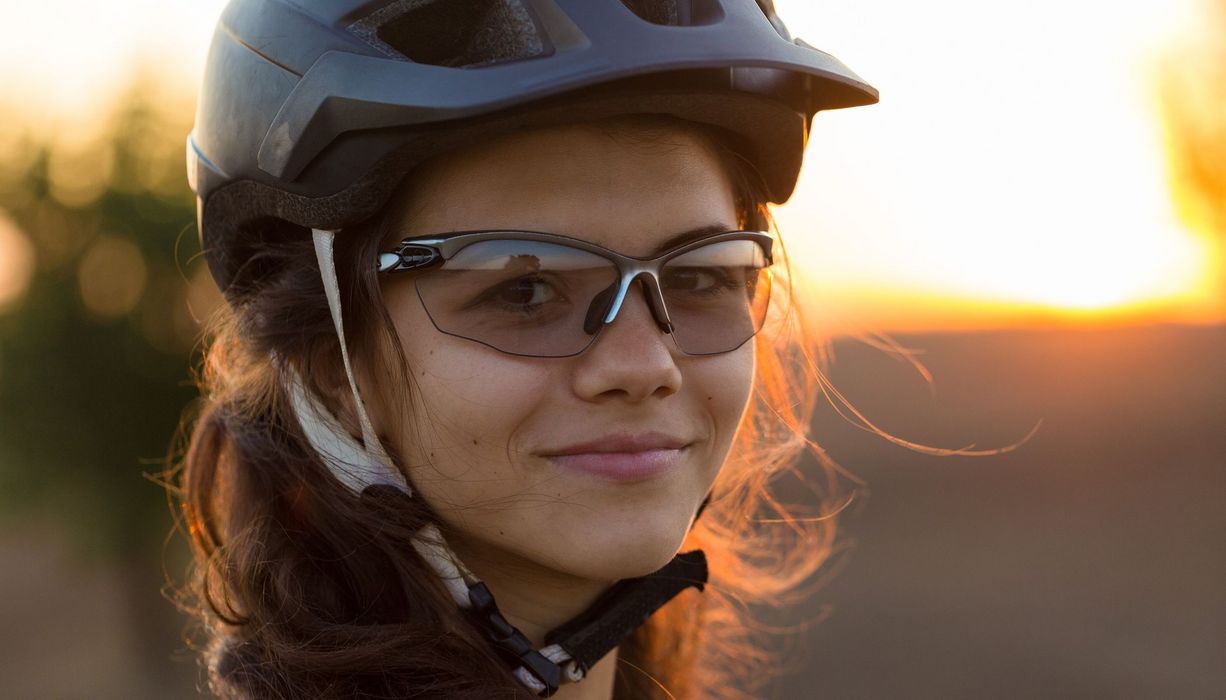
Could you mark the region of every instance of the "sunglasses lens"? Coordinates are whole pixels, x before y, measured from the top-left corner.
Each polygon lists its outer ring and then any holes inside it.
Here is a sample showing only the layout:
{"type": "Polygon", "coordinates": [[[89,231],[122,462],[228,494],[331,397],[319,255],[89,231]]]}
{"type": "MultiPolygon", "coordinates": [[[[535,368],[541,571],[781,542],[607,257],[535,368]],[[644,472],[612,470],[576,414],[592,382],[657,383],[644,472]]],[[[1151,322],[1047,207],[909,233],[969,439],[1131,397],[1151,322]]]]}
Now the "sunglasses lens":
{"type": "Polygon", "coordinates": [[[613,262],[586,251],[546,242],[518,240],[488,240],[470,244],[441,266],[419,276],[416,287],[427,312],[440,331],[484,343],[504,352],[543,357],[572,355],[583,350],[594,338],[587,321],[593,300],[604,291],[616,285],[618,274],[613,262]]]}
{"type": "Polygon", "coordinates": [[[760,330],[765,319],[770,293],[770,278],[765,250],[756,242],[748,240],[730,240],[702,246],[671,259],[664,265],[660,275],[660,288],[674,328],[673,333],[678,346],[688,354],[697,355],[722,353],[738,348],[760,330]]]}
{"type": "MultiPolygon", "coordinates": [[[[430,318],[440,331],[480,342],[507,353],[541,357],[560,357],[580,353],[592,342],[616,296],[620,276],[613,262],[597,254],[550,242],[508,239],[479,241],[465,247],[439,267],[419,274],[416,289],[430,318]]],[[[753,240],[732,240],[705,245],[668,260],[659,273],[659,285],[677,345],[689,355],[717,354],[738,348],[761,328],[766,312],[770,281],[765,250],[753,240]]]]}

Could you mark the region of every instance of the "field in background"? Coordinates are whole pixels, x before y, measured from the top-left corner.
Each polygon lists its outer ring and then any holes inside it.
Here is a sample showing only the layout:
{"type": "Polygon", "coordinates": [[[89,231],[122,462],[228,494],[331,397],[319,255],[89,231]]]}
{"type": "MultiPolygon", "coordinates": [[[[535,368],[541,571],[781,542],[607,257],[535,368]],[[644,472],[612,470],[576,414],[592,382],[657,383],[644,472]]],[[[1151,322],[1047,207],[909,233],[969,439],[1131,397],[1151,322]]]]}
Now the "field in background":
{"type": "Polygon", "coordinates": [[[796,646],[801,673],[775,683],[775,698],[888,698],[929,699],[1140,698],[1221,699],[1226,689],[1226,507],[1226,327],[1151,326],[1099,331],[1019,331],[903,337],[904,345],[927,351],[920,357],[935,377],[934,394],[906,365],[865,346],[838,346],[834,380],[877,424],[901,437],[944,447],[999,447],[1016,441],[1042,418],[1038,434],[1014,452],[985,458],[940,458],[914,454],[855,429],[826,409],[817,419],[816,437],[837,459],[867,481],[871,493],[851,507],[841,523],[855,543],[836,577],[816,596],[806,615],[788,614],[790,622],[823,612],[829,616],[796,646]]]}

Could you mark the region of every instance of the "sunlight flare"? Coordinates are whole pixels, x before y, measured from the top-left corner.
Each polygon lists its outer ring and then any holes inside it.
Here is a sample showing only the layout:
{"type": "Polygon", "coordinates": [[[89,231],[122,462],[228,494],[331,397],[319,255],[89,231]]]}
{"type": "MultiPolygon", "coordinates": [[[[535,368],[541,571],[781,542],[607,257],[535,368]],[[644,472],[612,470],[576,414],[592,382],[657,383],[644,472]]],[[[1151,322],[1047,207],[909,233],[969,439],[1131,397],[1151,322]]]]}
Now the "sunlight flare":
{"type": "Polygon", "coordinates": [[[1144,0],[1104,12],[1099,2],[1051,0],[1007,7],[957,0],[918,4],[871,0],[850,4],[777,0],[794,33],[844,59],[882,90],[882,103],[853,116],[835,112],[818,115],[797,194],[777,214],[791,251],[831,303],[851,305],[891,326],[923,300],[962,307],[997,308],[997,323],[1019,320],[1036,309],[1065,310],[1083,319],[1132,314],[1143,308],[1188,306],[1226,319],[1226,308],[1214,298],[1223,275],[1217,243],[1188,229],[1170,192],[1153,75],[1159,53],[1183,34],[1196,16],[1197,0],[1144,0]]]}

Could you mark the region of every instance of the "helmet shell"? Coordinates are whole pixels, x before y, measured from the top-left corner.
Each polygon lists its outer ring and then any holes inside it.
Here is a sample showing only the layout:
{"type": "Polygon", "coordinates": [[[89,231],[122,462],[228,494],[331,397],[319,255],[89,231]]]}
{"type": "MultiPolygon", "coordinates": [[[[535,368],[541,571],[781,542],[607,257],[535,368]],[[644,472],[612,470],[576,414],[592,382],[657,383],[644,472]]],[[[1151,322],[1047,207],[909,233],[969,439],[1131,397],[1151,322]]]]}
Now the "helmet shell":
{"type": "Polygon", "coordinates": [[[791,37],[777,16],[766,14],[756,0],[641,0],[633,5],[617,0],[232,0],[219,20],[208,57],[195,125],[187,143],[188,179],[197,196],[201,240],[213,277],[228,291],[243,265],[271,234],[264,222],[277,219],[307,228],[344,229],[376,213],[405,174],[426,158],[500,133],[624,114],[662,113],[724,129],[732,146],[759,169],[772,202],[786,202],[795,187],[812,118],[817,111],[875,103],[879,93],[835,58],[791,37]]]}

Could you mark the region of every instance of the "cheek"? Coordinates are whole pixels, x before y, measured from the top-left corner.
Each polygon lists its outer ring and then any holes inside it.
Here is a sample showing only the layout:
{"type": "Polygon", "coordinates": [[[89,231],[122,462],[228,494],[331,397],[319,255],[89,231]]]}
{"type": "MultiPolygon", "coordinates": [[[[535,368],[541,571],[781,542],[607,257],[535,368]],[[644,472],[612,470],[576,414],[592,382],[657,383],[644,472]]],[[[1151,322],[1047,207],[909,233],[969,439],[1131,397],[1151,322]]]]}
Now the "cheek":
{"type": "Polygon", "coordinates": [[[692,380],[706,404],[706,412],[713,423],[714,448],[722,459],[730,449],[748,405],[753,390],[756,365],[754,346],[752,340],[737,350],[726,354],[698,359],[686,379],[692,380]]]}
{"type": "Polygon", "coordinates": [[[541,387],[551,383],[551,366],[498,353],[481,345],[436,331],[407,284],[407,293],[388,294],[411,382],[407,406],[384,407],[383,433],[391,439],[405,462],[413,485],[435,506],[465,506],[502,495],[516,477],[507,456],[517,430],[534,411],[541,398],[541,387]]]}

